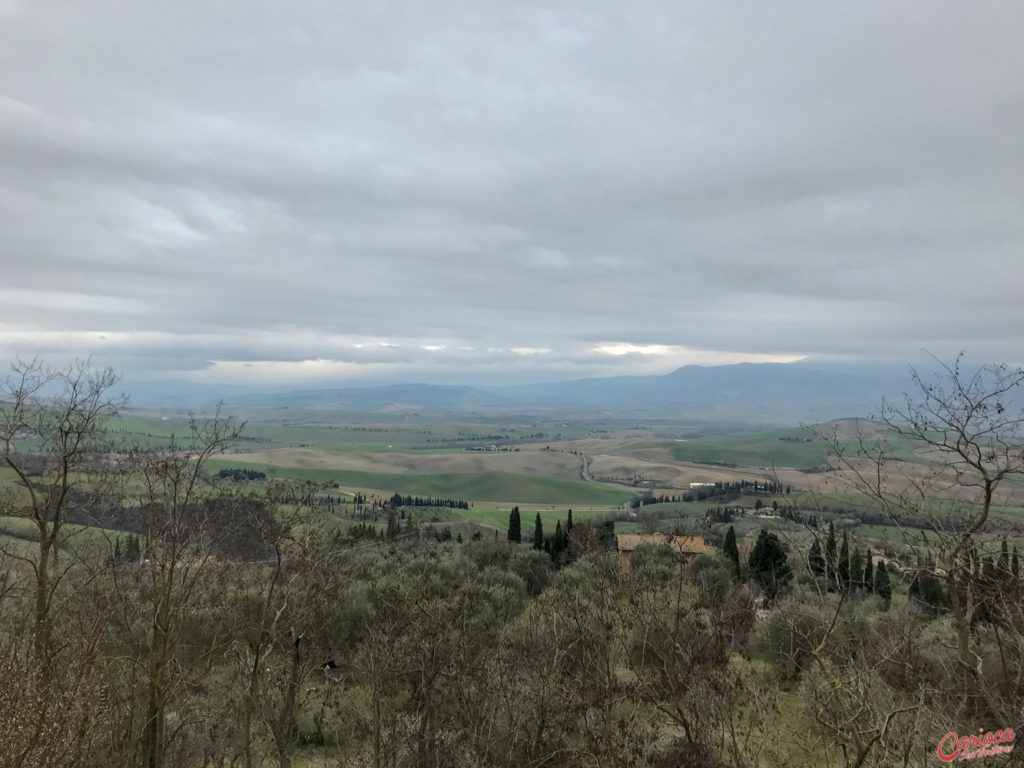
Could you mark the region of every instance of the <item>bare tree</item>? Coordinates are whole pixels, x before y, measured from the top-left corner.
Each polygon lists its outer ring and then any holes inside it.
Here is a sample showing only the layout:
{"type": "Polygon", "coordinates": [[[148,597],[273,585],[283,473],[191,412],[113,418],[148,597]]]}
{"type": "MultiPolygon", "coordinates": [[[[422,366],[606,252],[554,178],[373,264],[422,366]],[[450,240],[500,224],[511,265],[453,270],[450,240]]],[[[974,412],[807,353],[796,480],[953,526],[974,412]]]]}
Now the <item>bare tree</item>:
{"type": "Polygon", "coordinates": [[[30,567],[34,577],[34,646],[37,664],[45,670],[53,663],[54,644],[51,621],[54,598],[72,563],[62,564],[59,559],[69,516],[76,510],[90,511],[106,493],[110,462],[104,441],[104,421],[116,415],[123,399],[111,395],[118,378],[111,369],[94,369],[89,362],[76,361],[61,369],[54,369],[37,360],[14,363],[13,372],[0,386],[0,464],[13,470],[17,491],[7,500],[11,513],[25,515],[34,525],[38,547],[32,557],[7,553],[30,567]]]}
{"type": "Polygon", "coordinates": [[[143,529],[145,568],[147,579],[149,631],[144,665],[147,680],[146,709],[140,743],[142,763],[149,768],[159,768],[165,764],[165,754],[171,737],[166,731],[167,708],[182,682],[173,674],[175,649],[182,628],[193,607],[202,583],[201,578],[214,552],[209,536],[214,529],[206,518],[207,507],[201,503],[206,488],[204,468],[210,458],[237,441],[241,427],[219,409],[211,418],[203,420],[192,414],[186,448],[174,436],[165,450],[136,450],[130,458],[141,486],[140,501],[143,529]]]}
{"type": "Polygon", "coordinates": [[[979,646],[978,619],[986,601],[979,566],[986,544],[982,537],[990,528],[996,506],[1010,499],[1011,482],[1024,476],[1024,369],[1003,365],[985,365],[972,372],[965,370],[962,353],[951,365],[942,363],[939,375],[930,379],[911,369],[914,391],[899,402],[885,402],[879,419],[893,436],[914,448],[925,466],[901,463],[891,450],[892,441],[861,437],[849,443],[833,438],[834,467],[843,471],[857,491],[885,513],[893,523],[919,526],[923,522],[934,534],[917,540],[935,566],[935,573],[944,580],[956,636],[956,658],[960,670],[955,686],[999,720],[1009,723],[1013,713],[1013,697],[1000,694],[1000,688],[987,685],[986,655],[979,646]]]}

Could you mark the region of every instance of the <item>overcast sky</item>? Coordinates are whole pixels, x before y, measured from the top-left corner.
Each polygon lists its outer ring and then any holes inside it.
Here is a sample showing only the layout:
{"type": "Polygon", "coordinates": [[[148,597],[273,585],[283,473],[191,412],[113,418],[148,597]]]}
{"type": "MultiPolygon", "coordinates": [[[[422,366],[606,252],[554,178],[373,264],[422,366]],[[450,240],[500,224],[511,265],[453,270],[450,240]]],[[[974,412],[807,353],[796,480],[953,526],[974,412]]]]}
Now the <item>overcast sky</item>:
{"type": "Polygon", "coordinates": [[[0,357],[89,355],[132,376],[230,382],[336,380],[513,381],[670,370],[682,364],[811,358],[919,360],[924,347],[942,356],[966,348],[973,357],[1020,363],[1024,351],[1024,2],[953,2],[492,2],[200,1],[0,0],[0,357]]]}

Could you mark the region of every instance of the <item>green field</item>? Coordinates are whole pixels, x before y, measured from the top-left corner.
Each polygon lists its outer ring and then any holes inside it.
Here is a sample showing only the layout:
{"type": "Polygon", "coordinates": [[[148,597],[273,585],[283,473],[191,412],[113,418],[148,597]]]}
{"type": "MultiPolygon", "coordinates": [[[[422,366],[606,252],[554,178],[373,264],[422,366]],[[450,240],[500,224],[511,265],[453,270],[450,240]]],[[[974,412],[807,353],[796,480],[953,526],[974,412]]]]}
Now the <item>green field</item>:
{"type": "Polygon", "coordinates": [[[643,533],[643,525],[641,522],[629,521],[616,521],[614,524],[614,532],[617,534],[638,534],[643,533]]]}
{"type": "MultiPolygon", "coordinates": [[[[672,449],[674,458],[678,461],[739,466],[814,469],[825,463],[830,451],[829,442],[808,427],[764,432],[713,435],[677,442],[672,449]]],[[[869,446],[883,446],[887,455],[891,458],[916,463],[928,463],[913,451],[920,445],[894,434],[869,438],[864,443],[869,446]]],[[[853,456],[858,446],[852,441],[843,441],[843,448],[853,456]]]]}
{"type": "Polygon", "coordinates": [[[595,505],[621,505],[633,497],[633,493],[581,480],[491,471],[474,473],[380,473],[361,471],[278,467],[273,465],[215,460],[208,463],[208,468],[212,473],[227,467],[259,470],[274,476],[338,484],[343,487],[378,490],[383,492],[452,498],[476,501],[500,501],[520,503],[595,505]]]}
{"type": "Polygon", "coordinates": [[[787,467],[806,469],[818,467],[826,460],[828,447],[825,441],[814,436],[812,432],[801,429],[793,429],[760,433],[719,435],[703,437],[677,443],[673,447],[672,452],[676,461],[743,466],[770,467],[787,467]]]}
{"type": "MultiPolygon", "coordinates": [[[[106,555],[109,551],[113,540],[124,534],[97,527],[64,523],[59,541],[60,550],[76,552],[79,556],[106,555]]],[[[9,551],[32,557],[37,555],[38,529],[30,518],[11,516],[0,516],[0,547],[8,546],[9,551]]]]}
{"type": "Polygon", "coordinates": [[[647,511],[661,513],[676,512],[684,516],[698,516],[702,517],[706,514],[708,507],[729,506],[738,506],[746,503],[743,498],[727,502],[669,502],[646,504],[640,507],[636,512],[647,511]]]}

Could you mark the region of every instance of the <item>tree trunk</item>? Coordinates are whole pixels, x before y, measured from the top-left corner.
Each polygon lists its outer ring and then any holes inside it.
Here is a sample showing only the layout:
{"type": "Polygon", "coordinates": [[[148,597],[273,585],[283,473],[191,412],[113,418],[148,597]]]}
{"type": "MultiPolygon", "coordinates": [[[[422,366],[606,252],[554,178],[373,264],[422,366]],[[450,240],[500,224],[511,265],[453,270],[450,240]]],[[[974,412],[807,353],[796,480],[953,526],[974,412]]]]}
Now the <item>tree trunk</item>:
{"type": "Polygon", "coordinates": [[[38,666],[45,677],[49,676],[50,667],[51,633],[49,618],[50,561],[51,549],[50,538],[41,532],[40,538],[39,559],[36,572],[36,580],[34,642],[34,650],[38,666]]]}
{"type": "Polygon", "coordinates": [[[291,761],[290,754],[294,745],[295,737],[294,709],[301,677],[301,655],[300,651],[301,635],[294,639],[292,658],[285,689],[284,697],[277,717],[271,725],[271,730],[278,753],[279,759],[279,768],[291,768],[291,761]]]}
{"type": "Polygon", "coordinates": [[[153,635],[150,648],[148,696],[146,721],[143,733],[143,757],[146,768],[163,768],[164,760],[167,693],[167,670],[169,662],[169,639],[166,629],[166,610],[161,608],[158,612],[153,625],[153,635]]]}

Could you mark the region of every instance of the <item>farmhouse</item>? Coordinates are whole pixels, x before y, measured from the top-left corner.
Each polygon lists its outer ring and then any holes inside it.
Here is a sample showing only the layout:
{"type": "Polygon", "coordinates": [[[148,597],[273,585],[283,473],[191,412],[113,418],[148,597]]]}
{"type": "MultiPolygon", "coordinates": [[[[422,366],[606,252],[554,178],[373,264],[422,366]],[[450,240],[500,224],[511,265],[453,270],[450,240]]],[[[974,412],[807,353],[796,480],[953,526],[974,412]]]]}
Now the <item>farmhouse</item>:
{"type": "Polygon", "coordinates": [[[634,551],[640,546],[645,544],[659,546],[667,546],[674,550],[678,559],[682,562],[688,562],[694,559],[697,555],[712,552],[711,548],[702,537],[679,536],[657,533],[653,534],[616,534],[616,540],[619,562],[623,573],[628,573],[631,558],[634,551]]]}

